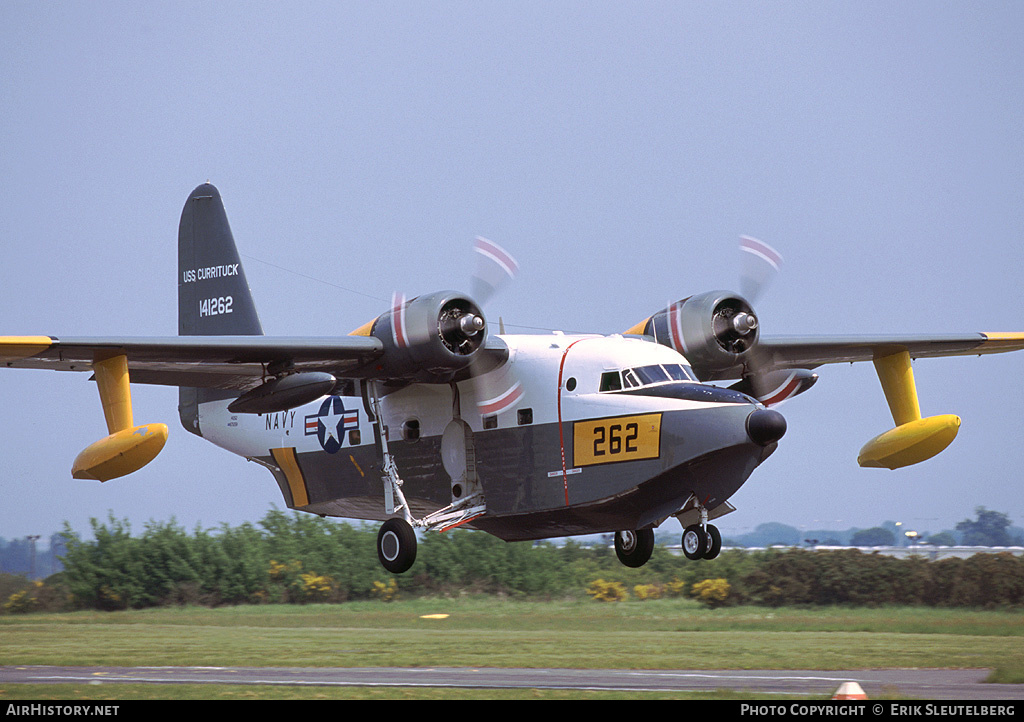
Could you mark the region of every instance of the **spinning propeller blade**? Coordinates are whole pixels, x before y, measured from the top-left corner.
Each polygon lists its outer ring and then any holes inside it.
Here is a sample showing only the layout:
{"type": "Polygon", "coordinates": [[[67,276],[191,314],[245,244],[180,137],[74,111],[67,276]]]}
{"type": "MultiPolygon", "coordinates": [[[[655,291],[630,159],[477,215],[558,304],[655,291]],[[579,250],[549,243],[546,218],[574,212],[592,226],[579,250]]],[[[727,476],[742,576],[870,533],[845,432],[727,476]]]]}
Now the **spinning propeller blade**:
{"type": "Polygon", "coordinates": [[[518,264],[510,254],[494,242],[478,236],[474,242],[474,250],[475,262],[471,290],[472,296],[481,306],[485,306],[496,293],[515,278],[519,268],[518,264]]]}
{"type": "MultiPolygon", "coordinates": [[[[489,239],[476,237],[473,248],[475,260],[472,281],[472,296],[483,307],[503,288],[516,278],[519,268],[518,262],[504,249],[489,239]]],[[[477,401],[477,409],[481,416],[497,415],[514,407],[522,396],[522,390],[518,381],[504,378],[508,368],[507,364],[503,369],[497,369],[489,375],[486,384],[482,379],[483,375],[471,366],[471,376],[477,401]]]]}
{"type": "MultiPolygon", "coordinates": [[[[817,375],[803,369],[787,369],[772,371],[761,371],[753,361],[749,365],[742,381],[733,387],[756,398],[767,406],[779,404],[810,387],[817,379],[817,375]]],[[[741,236],[739,245],[741,258],[740,273],[740,291],[751,303],[762,297],[779,271],[782,263],[782,255],[769,244],[749,236],[741,236]]]]}
{"type": "Polygon", "coordinates": [[[741,264],[740,291],[751,303],[755,302],[767,289],[775,275],[779,272],[783,257],[774,248],[763,242],[748,236],[740,236],[741,264]]]}

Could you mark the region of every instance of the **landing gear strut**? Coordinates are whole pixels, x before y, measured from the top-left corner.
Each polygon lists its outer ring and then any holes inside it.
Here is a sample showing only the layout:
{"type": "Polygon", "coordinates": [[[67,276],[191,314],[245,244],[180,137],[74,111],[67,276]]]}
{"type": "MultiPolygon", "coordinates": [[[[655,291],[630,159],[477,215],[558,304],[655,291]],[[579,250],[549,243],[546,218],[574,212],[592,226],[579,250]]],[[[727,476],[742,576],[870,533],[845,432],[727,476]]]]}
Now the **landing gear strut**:
{"type": "Polygon", "coordinates": [[[616,554],[620,562],[628,567],[636,568],[644,565],[651,557],[655,543],[654,530],[649,528],[633,531],[620,531],[615,533],[614,542],[616,554]]]}
{"type": "Polygon", "coordinates": [[[474,490],[445,507],[419,518],[414,517],[402,489],[404,483],[400,476],[396,462],[388,447],[388,435],[382,421],[380,398],[376,383],[371,381],[365,388],[364,402],[376,428],[376,439],[381,461],[381,479],[383,483],[385,513],[390,516],[380,528],[377,540],[378,560],[387,571],[398,574],[408,571],[415,561],[417,553],[417,539],[414,528],[445,531],[470,521],[486,512],[486,506],[481,488],[474,490]]]}

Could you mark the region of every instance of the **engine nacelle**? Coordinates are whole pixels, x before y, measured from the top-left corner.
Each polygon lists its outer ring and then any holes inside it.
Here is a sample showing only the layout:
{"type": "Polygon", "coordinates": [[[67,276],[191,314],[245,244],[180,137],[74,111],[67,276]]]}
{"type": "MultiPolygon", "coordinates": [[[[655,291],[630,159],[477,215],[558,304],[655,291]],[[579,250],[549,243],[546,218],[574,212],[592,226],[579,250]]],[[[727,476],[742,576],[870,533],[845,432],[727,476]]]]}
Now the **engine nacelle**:
{"type": "Polygon", "coordinates": [[[427,383],[446,383],[469,368],[486,339],[486,322],[482,311],[477,304],[465,295],[452,291],[445,291],[417,297],[407,301],[397,295],[392,309],[355,333],[375,336],[385,347],[380,374],[385,377],[427,383]]]}
{"type": "Polygon", "coordinates": [[[758,321],[750,304],[739,294],[726,291],[713,291],[690,297],[677,302],[634,327],[628,332],[652,336],[657,342],[675,349],[686,357],[700,380],[735,378],[757,342],[759,336],[758,321]]]}

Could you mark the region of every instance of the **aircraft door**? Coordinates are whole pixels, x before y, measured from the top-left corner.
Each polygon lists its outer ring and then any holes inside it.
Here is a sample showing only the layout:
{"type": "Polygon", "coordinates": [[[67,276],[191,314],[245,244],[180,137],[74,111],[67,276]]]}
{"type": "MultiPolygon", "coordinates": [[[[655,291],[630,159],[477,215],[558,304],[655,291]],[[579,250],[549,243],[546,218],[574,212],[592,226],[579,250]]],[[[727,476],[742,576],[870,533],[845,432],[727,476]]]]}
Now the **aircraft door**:
{"type": "Polygon", "coordinates": [[[441,444],[441,454],[443,467],[451,480],[451,494],[453,503],[479,492],[481,489],[477,478],[475,450],[472,431],[467,423],[461,419],[453,419],[446,427],[442,435],[441,444]]]}

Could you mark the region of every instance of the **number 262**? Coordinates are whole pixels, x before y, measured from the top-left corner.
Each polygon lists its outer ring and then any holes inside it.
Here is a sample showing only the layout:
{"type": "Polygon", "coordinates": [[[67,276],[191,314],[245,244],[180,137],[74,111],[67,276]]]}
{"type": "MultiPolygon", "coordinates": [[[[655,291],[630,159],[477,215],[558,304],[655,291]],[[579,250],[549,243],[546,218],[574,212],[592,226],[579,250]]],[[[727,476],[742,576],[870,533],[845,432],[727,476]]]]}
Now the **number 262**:
{"type": "Polygon", "coordinates": [[[601,456],[635,452],[639,449],[636,444],[638,436],[638,423],[626,423],[624,433],[622,425],[614,424],[607,427],[601,426],[594,427],[593,452],[594,457],[601,456]]]}

